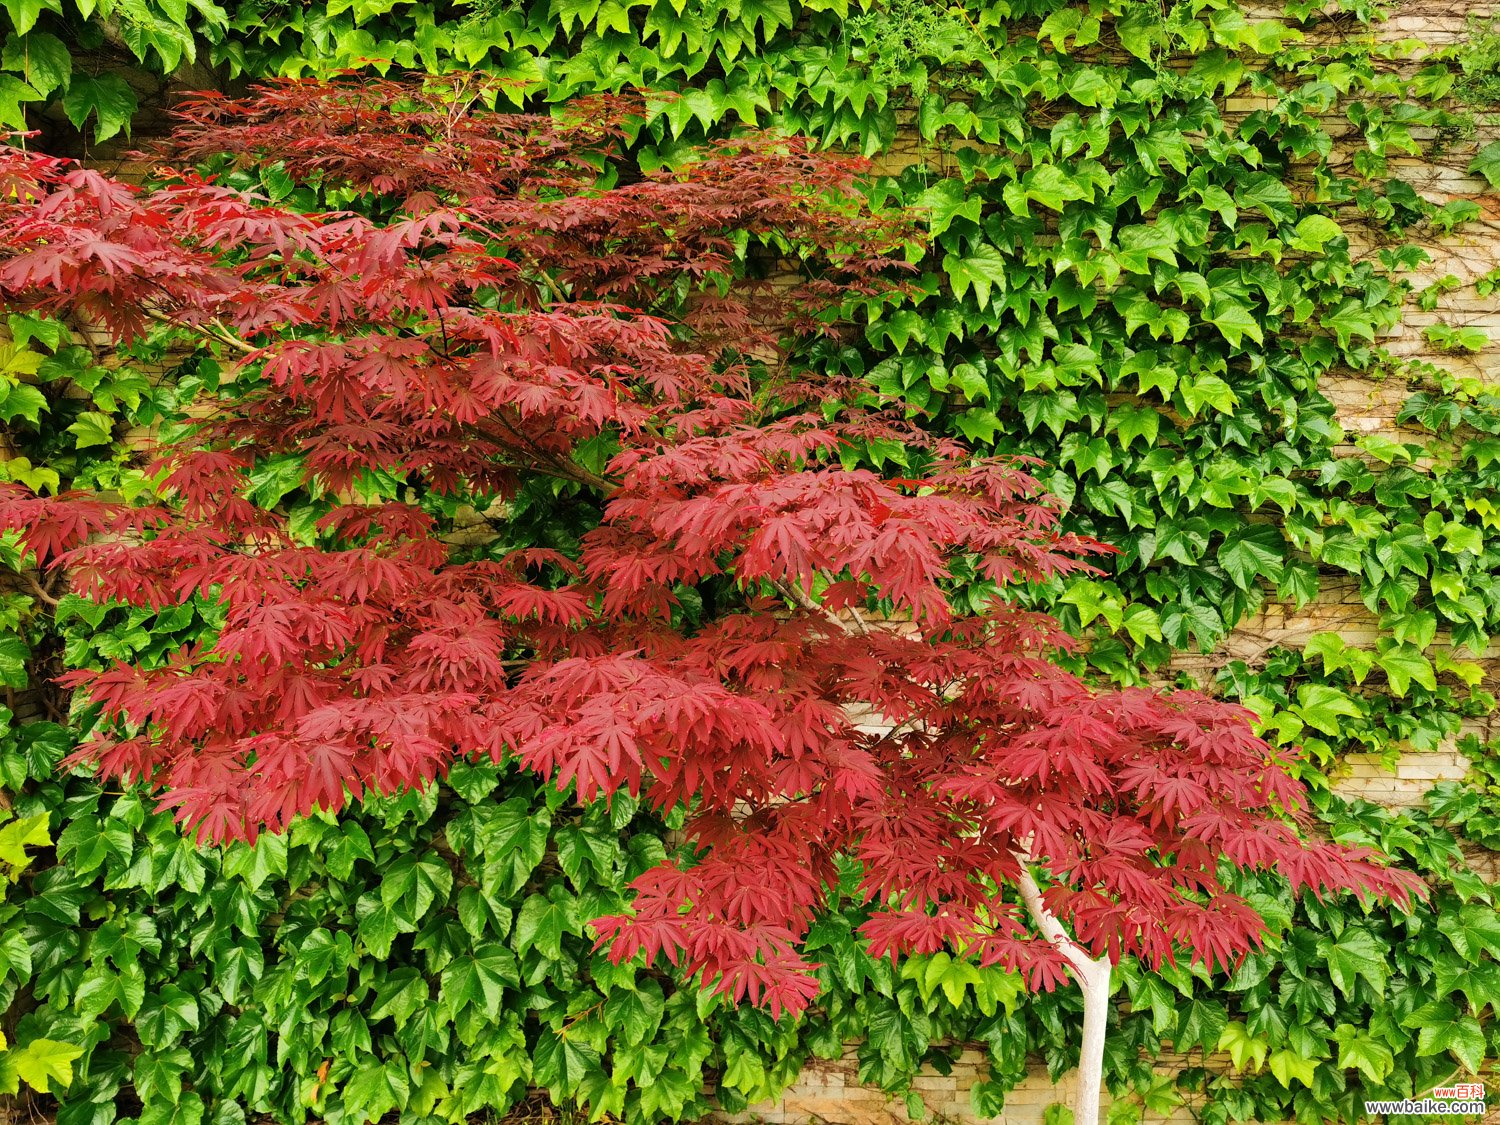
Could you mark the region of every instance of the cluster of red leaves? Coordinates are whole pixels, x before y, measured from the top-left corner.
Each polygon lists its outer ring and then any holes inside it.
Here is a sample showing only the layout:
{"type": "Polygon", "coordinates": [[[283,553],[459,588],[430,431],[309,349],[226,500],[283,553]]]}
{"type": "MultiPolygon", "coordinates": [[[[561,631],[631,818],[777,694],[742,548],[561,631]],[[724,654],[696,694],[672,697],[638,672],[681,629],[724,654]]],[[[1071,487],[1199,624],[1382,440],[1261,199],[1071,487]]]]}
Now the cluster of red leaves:
{"type": "Polygon", "coordinates": [[[840,386],[783,373],[776,336],[816,325],[831,296],[878,294],[897,266],[884,252],[907,232],[858,206],[858,164],[762,135],[728,141],[687,169],[600,187],[599,168],[628,166],[629,105],[604,102],[560,121],[485,113],[463,77],[439,86],[282,84],[242,104],[206,99],[189,108],[178,156],[282,161],[298,177],[365,193],[367,213],[294,214],[186,172],[148,193],[51,159],[9,150],[0,159],[0,288],[11,305],[88,318],[125,340],[159,321],[230,357],[245,387],[188,447],[164,450],[168,498],[143,507],[9,494],[0,521],[88,596],[162,608],[195,596],[222,601],[227,615],[218,637],[151,669],[122,664],[70,680],[102,705],[108,724],[76,755],[111,776],[146,780],[202,839],[252,838],[310,810],[433,780],[459,755],[512,757],[590,800],[627,790],[663,808],[691,801],[698,863],[662,866],[637,881],[634,913],[597,923],[616,956],[662,956],[774,1011],[805,1007],[815,988],[798,946],[845,856],[858,859],[875,913],[864,932],[876,954],[953,948],[1025,971],[1042,988],[1063,979],[1064,959],[1026,925],[1011,888],[1027,862],[1047,869],[1046,905],[1094,955],[1135,954],[1156,965],[1184,951],[1222,965],[1257,943],[1263,922],[1218,880],[1222,863],[1280,872],[1295,887],[1405,895],[1410,884],[1355,852],[1303,842],[1292,822],[1302,803],[1284,756],[1253,735],[1244,711],[1194,694],[1094,690],[1047,659],[1066,640],[1049,619],[995,602],[985,613],[956,615],[949,605],[955,563],[1003,587],[1078,571],[1094,545],[1065,536],[1025,470],[925,436],[840,386]],[[537,550],[476,559],[456,554],[418,503],[357,503],[356,483],[375,469],[423,490],[499,504],[537,474],[573,482],[603,513],[575,559],[537,550]],[[315,547],[244,497],[257,458],[300,455],[308,483],[332,497],[315,547]],[[801,275],[779,286],[722,286],[743,240],[785,249],[801,275]],[[693,631],[672,627],[678,590],[709,578],[736,582],[743,598],[693,631]],[[906,442],[920,470],[901,480],[843,465],[839,452],[872,438],[906,442]],[[585,468],[582,450],[606,440],[615,451],[602,474],[585,468]],[[878,602],[901,628],[871,626],[867,609],[878,602]]]}

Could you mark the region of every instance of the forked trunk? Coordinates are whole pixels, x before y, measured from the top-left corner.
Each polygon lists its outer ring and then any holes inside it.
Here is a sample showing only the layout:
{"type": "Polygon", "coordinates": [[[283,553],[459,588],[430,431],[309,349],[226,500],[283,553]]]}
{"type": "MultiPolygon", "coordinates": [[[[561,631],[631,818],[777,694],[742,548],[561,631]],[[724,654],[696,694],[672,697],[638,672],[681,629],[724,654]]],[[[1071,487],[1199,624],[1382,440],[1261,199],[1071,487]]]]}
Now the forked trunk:
{"type": "Polygon", "coordinates": [[[1078,1071],[1073,1125],[1098,1125],[1102,1092],[1103,1059],[1111,985],[1112,967],[1108,958],[1091,958],[1086,950],[1069,936],[1059,920],[1043,903],[1040,888],[1028,866],[1032,862],[1029,852],[1017,852],[1021,867],[1018,888],[1029,915],[1041,934],[1063,954],[1082,993],[1084,1002],[1083,1038],[1078,1071]]]}

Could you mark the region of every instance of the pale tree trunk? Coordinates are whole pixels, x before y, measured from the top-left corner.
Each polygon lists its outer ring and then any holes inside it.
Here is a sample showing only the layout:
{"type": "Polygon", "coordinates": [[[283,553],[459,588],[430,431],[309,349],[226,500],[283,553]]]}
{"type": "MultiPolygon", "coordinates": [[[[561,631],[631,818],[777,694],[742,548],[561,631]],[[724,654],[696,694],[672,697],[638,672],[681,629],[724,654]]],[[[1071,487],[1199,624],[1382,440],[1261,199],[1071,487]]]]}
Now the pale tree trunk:
{"type": "Polygon", "coordinates": [[[1111,965],[1107,958],[1087,961],[1088,969],[1081,969],[1078,964],[1072,962],[1072,969],[1082,992],[1084,1003],[1083,1036],[1077,1082],[1075,1125],[1095,1125],[1099,1122],[1102,1090],[1103,1060],[1111,987],[1111,965]]]}
{"type": "Polygon", "coordinates": [[[1028,866],[1031,861],[1029,855],[1017,853],[1022,865],[1018,888],[1029,915],[1044,937],[1063,954],[1082,993],[1084,1004],[1083,1039],[1078,1070],[1073,1125],[1099,1125],[1102,1091],[1103,1059],[1111,985],[1111,965],[1108,958],[1091,958],[1086,950],[1070,938],[1057,918],[1044,905],[1039,887],[1028,866]]]}
{"type": "MultiPolygon", "coordinates": [[[[1078,1070],[1074,1116],[1074,1125],[1098,1125],[1100,1117],[1104,1051],[1111,984],[1112,966],[1107,957],[1095,959],[1068,935],[1058,919],[1044,905],[1039,887],[1030,869],[1032,840],[1028,836],[1015,852],[1020,868],[1018,888],[1029,915],[1041,934],[1061,952],[1081,990],[1084,1002],[1083,1039],[1078,1070]]],[[[793,583],[771,582],[782,595],[811,611],[819,613],[844,635],[869,635],[872,627],[852,607],[847,611],[853,620],[852,624],[816,602],[793,583]]]]}

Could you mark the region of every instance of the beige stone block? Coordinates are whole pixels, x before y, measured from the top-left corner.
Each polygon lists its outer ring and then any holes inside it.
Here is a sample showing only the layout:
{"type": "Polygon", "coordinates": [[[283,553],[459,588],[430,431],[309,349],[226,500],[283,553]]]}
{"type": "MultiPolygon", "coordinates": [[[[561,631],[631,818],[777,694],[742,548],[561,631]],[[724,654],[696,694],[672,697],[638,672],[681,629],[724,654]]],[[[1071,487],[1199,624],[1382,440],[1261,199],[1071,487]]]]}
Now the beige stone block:
{"type": "Polygon", "coordinates": [[[928,1091],[939,1092],[952,1092],[956,1087],[954,1080],[950,1077],[938,1075],[920,1075],[913,1079],[911,1085],[913,1089],[922,1092],[928,1091]]]}
{"type": "Polygon", "coordinates": [[[1468,771],[1467,763],[1456,763],[1447,755],[1433,754],[1429,755],[1408,755],[1397,764],[1396,775],[1399,779],[1417,781],[1458,780],[1465,776],[1468,771]]]}
{"type": "Polygon", "coordinates": [[[1333,791],[1346,799],[1358,799],[1389,807],[1404,807],[1419,802],[1425,787],[1412,790],[1410,783],[1392,782],[1372,782],[1359,784],[1335,783],[1332,787],[1333,791]]]}

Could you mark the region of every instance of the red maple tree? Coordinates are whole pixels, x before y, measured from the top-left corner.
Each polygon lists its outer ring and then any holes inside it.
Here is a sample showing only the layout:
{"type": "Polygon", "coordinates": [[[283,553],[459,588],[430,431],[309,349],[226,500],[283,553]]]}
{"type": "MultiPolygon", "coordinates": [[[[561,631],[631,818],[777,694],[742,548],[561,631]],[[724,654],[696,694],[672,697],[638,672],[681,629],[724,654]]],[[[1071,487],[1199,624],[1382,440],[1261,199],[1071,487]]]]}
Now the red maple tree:
{"type": "Polygon", "coordinates": [[[1184,953],[1222,967],[1259,942],[1263,920],[1220,880],[1226,866],[1276,870],[1296,888],[1405,896],[1415,884],[1359,853],[1302,838],[1303,799],[1286,754],[1253,735],[1247,711],[1188,691],[1096,690],[1048,660],[1071,643],[1050,619],[993,596],[979,612],[957,610],[954,592],[977,581],[999,589],[1084,570],[1097,545],[1058,532],[1058,514],[1023,466],[929,436],[859,384],[800,369],[783,343],[836,334],[840,303],[880,300],[900,283],[904,223],[870,212],[856,189],[865,165],[764,134],[737,135],[677,171],[644,172],[631,161],[631,105],[606,99],[549,120],[490,112],[474,78],[437,83],[278,84],[245,101],[197,99],[171,147],[177,171],[149,192],[47,157],[7,149],[0,212],[0,287],[11,306],[88,319],[126,341],[161,324],[226,358],[237,382],[191,443],[162,450],[163,499],[130,507],[83,495],[6,497],[0,521],[88,596],[159,608],[203,596],[226,607],[219,634],[153,670],[124,664],[70,678],[103,708],[104,725],[75,756],[111,776],[146,780],[202,839],[252,838],[314,809],[432,781],[460,756],[513,757],[588,801],[626,790],[663,809],[689,802],[696,862],[664,864],[636,881],[633,913],[596,923],[616,957],[662,957],[776,1013],[804,1008],[816,988],[799,946],[844,856],[858,860],[873,913],[863,931],[874,954],[952,950],[1023,971],[1035,987],[1101,976],[1123,954],[1158,965],[1184,953]],[[517,492],[547,477],[598,516],[576,552],[482,549],[450,544],[433,498],[459,499],[501,524],[517,492]],[[270,162],[361,211],[297,214],[186,170],[218,153],[236,166],[270,162]],[[313,533],[246,498],[255,465],[284,454],[301,458],[303,487],[325,504],[313,533]],[[681,600],[707,582],[734,594],[685,626],[681,600]],[[872,447],[903,449],[900,476],[876,470],[872,447]]]}

